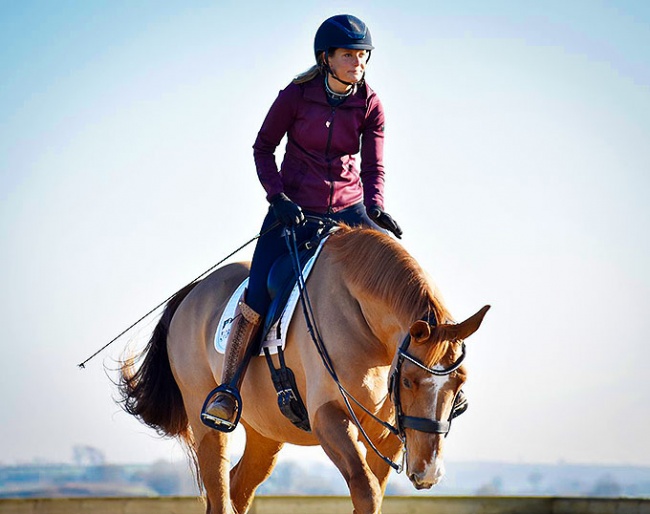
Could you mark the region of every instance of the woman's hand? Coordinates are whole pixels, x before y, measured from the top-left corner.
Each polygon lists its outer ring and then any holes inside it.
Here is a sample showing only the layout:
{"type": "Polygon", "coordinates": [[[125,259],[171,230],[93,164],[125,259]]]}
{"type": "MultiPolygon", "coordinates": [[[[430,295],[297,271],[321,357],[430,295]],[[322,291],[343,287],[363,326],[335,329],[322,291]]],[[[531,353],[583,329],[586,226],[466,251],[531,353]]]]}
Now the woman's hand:
{"type": "Polygon", "coordinates": [[[296,203],[292,201],[283,193],[279,193],[271,198],[270,201],[274,214],[280,223],[288,227],[301,224],[305,221],[305,217],[301,208],[296,203]]]}
{"type": "Polygon", "coordinates": [[[376,206],[371,206],[366,209],[368,216],[379,226],[391,232],[400,240],[403,232],[399,226],[391,216],[380,208],[381,207],[374,205],[376,206]]]}

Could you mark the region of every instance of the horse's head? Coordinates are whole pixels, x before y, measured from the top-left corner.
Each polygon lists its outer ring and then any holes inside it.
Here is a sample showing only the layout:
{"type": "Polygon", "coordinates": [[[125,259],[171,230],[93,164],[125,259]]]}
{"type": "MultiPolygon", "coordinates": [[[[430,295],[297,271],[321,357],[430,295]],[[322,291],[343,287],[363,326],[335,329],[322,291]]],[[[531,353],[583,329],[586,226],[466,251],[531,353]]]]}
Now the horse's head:
{"type": "Polygon", "coordinates": [[[443,450],[443,441],[450,428],[452,408],[456,397],[466,379],[466,372],[462,364],[465,354],[465,339],[478,329],[489,307],[488,305],[460,324],[438,324],[420,320],[413,323],[407,337],[399,350],[391,382],[391,388],[398,418],[397,424],[405,440],[406,464],[407,475],[417,489],[427,489],[438,483],[444,475],[443,450]]]}

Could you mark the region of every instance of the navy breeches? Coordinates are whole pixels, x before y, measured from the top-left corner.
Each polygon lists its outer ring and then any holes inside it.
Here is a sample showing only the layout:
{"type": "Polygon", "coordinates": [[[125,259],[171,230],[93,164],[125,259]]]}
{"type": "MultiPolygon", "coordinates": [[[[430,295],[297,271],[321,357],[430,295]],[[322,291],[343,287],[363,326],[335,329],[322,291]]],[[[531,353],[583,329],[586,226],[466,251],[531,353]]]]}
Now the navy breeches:
{"type": "MultiPolygon", "coordinates": [[[[284,235],[284,227],[279,225],[269,230],[277,220],[271,208],[265,218],[260,232],[262,236],[258,239],[252,259],[246,302],[250,307],[262,316],[265,315],[271,301],[267,288],[267,277],[274,262],[281,256],[288,253],[288,249],[284,235]]],[[[353,226],[366,226],[381,230],[367,215],[363,204],[359,203],[336,213],[322,214],[304,211],[305,215],[316,217],[326,218],[353,226]]],[[[296,228],[297,243],[300,245],[313,237],[316,229],[314,223],[308,223],[296,228]]]]}

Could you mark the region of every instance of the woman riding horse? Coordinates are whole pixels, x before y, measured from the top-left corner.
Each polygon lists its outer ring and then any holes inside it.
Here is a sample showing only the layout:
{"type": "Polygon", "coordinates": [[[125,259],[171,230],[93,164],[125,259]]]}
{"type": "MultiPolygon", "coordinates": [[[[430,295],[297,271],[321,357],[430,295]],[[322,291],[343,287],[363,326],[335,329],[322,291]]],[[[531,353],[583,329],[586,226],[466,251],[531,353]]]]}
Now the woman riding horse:
{"type": "Polygon", "coordinates": [[[465,382],[465,340],[478,329],[489,306],[462,322],[454,323],[428,275],[387,231],[399,238],[403,232],[383,208],[383,109],[375,93],[364,83],[365,69],[373,45],[367,26],[354,16],[342,15],[325,20],[316,34],[315,53],[317,64],[282,91],[270,110],[254,145],[257,170],[271,206],[262,228],[250,271],[247,263],[232,263],[183,288],[170,300],[142,356],[140,367],[131,358],[123,363],[120,384],[124,408],[163,435],[179,437],[187,445],[206,493],[206,511],[210,514],[248,513],[257,489],[272,472],[283,444],[320,445],[346,479],[355,513],[379,514],[390,471],[403,469],[396,461],[403,455],[403,467],[416,489],[430,488],[444,476],[443,443],[452,419],[467,407],[460,390],[465,382]],[[247,349],[254,342],[268,306],[266,276],[273,260],[287,250],[282,235],[288,225],[300,241],[313,238],[304,222],[306,214],[371,228],[342,227],[327,239],[309,277],[309,302],[314,323],[296,313],[288,327],[285,357],[304,402],[312,431],[301,430],[282,414],[265,359],[249,359],[247,349]],[[214,338],[228,302],[247,276],[251,276],[245,302],[240,302],[233,320],[225,357],[214,350],[214,338]],[[240,417],[247,436],[244,452],[235,466],[229,464],[229,435],[242,413],[240,394],[251,405],[240,417]],[[288,141],[280,172],[275,165],[274,151],[286,133],[288,141]],[[214,388],[220,375],[222,381],[215,398],[214,388]],[[249,360],[247,380],[240,381],[249,360]],[[361,153],[360,168],[354,155],[361,153]]]}
{"type": "Polygon", "coordinates": [[[288,250],[283,237],[284,227],[296,227],[298,243],[312,238],[312,230],[304,225],[305,216],[327,218],[353,226],[366,226],[390,231],[399,238],[402,234],[401,228],[384,209],[384,173],[383,154],[384,132],[384,111],[378,96],[365,82],[365,67],[374,48],[370,32],[364,22],[352,15],[336,15],[324,21],[316,33],[314,47],[316,65],[298,77],[279,94],[269,111],[253,146],[258,177],[266,191],[270,209],[264,221],[252,260],[246,300],[239,303],[228,341],[221,383],[226,386],[205,409],[202,416],[211,427],[231,431],[239,404],[228,387],[239,389],[243,375],[247,348],[257,336],[270,303],[266,285],[269,271],[274,261],[288,250]],[[278,173],[274,152],[286,134],[288,138],[281,169],[278,173]],[[360,167],[355,156],[359,152],[362,158],[360,167]]]}

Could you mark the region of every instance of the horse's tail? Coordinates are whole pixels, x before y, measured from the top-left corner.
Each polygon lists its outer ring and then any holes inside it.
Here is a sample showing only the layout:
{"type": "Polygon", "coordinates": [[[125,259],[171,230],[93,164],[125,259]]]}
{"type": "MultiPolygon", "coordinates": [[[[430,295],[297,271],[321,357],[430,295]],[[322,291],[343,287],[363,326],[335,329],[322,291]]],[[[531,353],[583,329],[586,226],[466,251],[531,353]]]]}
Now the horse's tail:
{"type": "Polygon", "coordinates": [[[122,363],[118,384],[122,407],[128,413],[136,417],[163,436],[177,436],[190,446],[192,441],[188,420],[180,390],[173,376],[168,356],[167,337],[171,320],[182,301],[199,282],[195,282],[184,287],[170,299],[143,352],[137,357],[129,358],[122,363]],[[141,366],[137,367],[136,362],[143,358],[141,366]]]}

